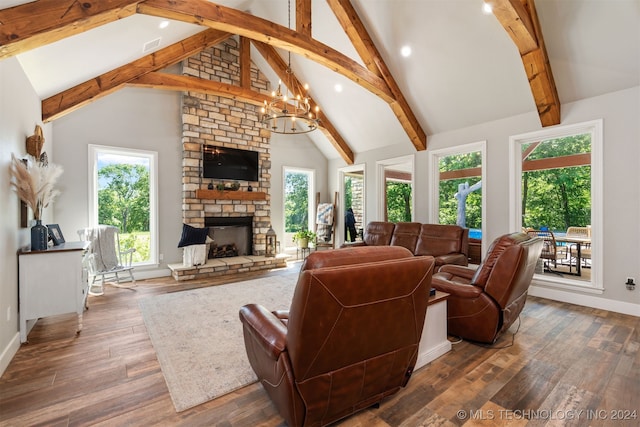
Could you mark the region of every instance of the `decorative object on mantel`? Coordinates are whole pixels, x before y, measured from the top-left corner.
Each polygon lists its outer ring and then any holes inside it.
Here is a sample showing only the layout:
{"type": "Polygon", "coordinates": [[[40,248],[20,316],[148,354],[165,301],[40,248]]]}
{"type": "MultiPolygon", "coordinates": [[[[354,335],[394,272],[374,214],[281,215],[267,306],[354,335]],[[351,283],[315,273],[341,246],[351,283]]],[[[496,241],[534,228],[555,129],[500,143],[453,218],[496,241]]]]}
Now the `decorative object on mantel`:
{"type": "Polygon", "coordinates": [[[252,186],[250,185],[248,185],[247,190],[248,192],[252,192],[253,190],[252,186]]]}
{"type": "Polygon", "coordinates": [[[45,141],[41,127],[38,125],[35,126],[34,134],[30,136],[26,139],[26,149],[27,153],[37,159],[40,158],[41,152],[43,146],[45,141]]]}
{"type": "Polygon", "coordinates": [[[12,154],[11,174],[12,178],[11,183],[19,198],[27,204],[32,209],[36,223],[31,230],[31,250],[47,250],[48,234],[47,227],[42,224],[42,214],[44,209],[56,198],[59,193],[54,187],[57,180],[63,172],[63,167],[52,163],[45,165],[37,160],[32,155],[27,156],[26,162],[17,158],[12,154]]]}
{"type": "Polygon", "coordinates": [[[209,191],[210,190],[213,190],[214,188],[214,187],[213,183],[209,183],[207,187],[209,191]]]}
{"type": "MultiPolygon", "coordinates": [[[[283,81],[279,81],[277,90],[271,93],[272,98],[270,102],[264,101],[264,105],[261,110],[262,115],[261,122],[272,132],[283,134],[298,134],[307,133],[317,129],[319,123],[318,114],[320,108],[316,105],[312,112],[311,103],[311,99],[308,93],[309,87],[306,83],[302,88],[293,74],[291,67],[291,53],[289,50],[288,54],[287,77],[284,83],[284,93],[282,90],[283,81]]],[[[290,0],[288,2],[288,27],[291,28],[291,4],[290,0]]]]}

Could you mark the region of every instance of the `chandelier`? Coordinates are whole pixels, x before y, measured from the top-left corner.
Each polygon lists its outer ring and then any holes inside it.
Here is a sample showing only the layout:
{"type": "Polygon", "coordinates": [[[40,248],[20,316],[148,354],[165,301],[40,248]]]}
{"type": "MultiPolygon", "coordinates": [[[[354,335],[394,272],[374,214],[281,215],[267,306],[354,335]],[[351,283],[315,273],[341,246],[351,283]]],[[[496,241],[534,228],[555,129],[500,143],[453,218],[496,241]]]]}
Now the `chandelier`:
{"type": "MultiPolygon", "coordinates": [[[[320,121],[318,117],[319,107],[316,105],[314,109],[311,108],[311,99],[308,94],[309,84],[301,86],[293,74],[291,67],[291,54],[289,51],[288,56],[288,63],[286,71],[286,80],[284,83],[284,92],[282,79],[279,81],[277,90],[272,92],[270,102],[265,100],[261,110],[262,114],[261,122],[273,132],[281,134],[301,134],[310,132],[317,129],[320,121]]],[[[291,13],[290,12],[290,0],[288,3],[289,13],[288,24],[290,28],[291,13]]]]}

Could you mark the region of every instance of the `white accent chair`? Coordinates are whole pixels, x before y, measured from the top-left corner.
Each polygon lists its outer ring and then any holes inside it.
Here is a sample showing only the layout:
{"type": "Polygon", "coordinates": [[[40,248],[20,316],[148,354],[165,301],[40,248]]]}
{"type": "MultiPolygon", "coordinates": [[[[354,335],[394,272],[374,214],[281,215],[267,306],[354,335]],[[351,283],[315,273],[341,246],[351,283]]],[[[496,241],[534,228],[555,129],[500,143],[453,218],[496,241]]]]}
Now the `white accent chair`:
{"type": "Polygon", "coordinates": [[[126,288],[130,288],[135,287],[135,280],[133,273],[132,258],[135,248],[131,248],[124,250],[121,249],[119,237],[119,230],[117,227],[108,225],[100,225],[93,228],[87,228],[77,231],[81,240],[90,242],[89,249],[85,258],[85,264],[92,281],[89,286],[89,295],[99,296],[104,294],[104,285],[108,283],[115,287],[126,288]],[[128,285],[122,285],[120,274],[129,274],[123,279],[132,282],[128,285]]]}

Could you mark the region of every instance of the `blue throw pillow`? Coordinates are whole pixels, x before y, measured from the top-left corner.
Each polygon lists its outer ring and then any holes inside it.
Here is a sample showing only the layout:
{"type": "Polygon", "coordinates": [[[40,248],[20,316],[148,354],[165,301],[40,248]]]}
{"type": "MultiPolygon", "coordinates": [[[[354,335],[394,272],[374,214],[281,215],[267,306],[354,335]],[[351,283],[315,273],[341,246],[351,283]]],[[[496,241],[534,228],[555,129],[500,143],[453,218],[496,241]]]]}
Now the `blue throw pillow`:
{"type": "Polygon", "coordinates": [[[204,244],[208,235],[208,227],[200,228],[193,227],[187,224],[183,224],[182,236],[178,245],[178,248],[198,244],[204,244]]]}

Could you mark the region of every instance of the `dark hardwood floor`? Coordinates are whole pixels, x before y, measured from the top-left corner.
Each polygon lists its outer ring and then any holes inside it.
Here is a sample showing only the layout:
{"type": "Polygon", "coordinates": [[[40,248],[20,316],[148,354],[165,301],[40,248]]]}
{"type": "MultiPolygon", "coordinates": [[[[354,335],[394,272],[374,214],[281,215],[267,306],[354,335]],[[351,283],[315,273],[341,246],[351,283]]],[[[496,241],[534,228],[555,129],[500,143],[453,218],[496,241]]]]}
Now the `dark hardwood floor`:
{"type": "MultiPolygon", "coordinates": [[[[492,349],[461,341],[454,344],[452,351],[414,373],[407,387],[375,409],[369,409],[343,421],[340,426],[393,426],[552,425],[637,426],[640,422],[640,318],[530,297],[521,316],[521,324],[512,345],[512,334],[505,335],[492,349]]],[[[284,425],[261,386],[254,384],[181,413],[176,413],[138,307],[139,300],[150,296],[211,285],[220,282],[201,280],[178,284],[170,278],[138,281],[135,291],[107,286],[105,296],[89,298],[89,309],[84,316],[84,330],[76,337],[74,314],[40,319],[29,336],[29,343],[22,346],[0,380],[0,426],[68,426],[91,425],[120,426],[174,425],[195,426],[279,426],[284,425]]],[[[283,270],[266,274],[284,274],[283,270]]]]}

